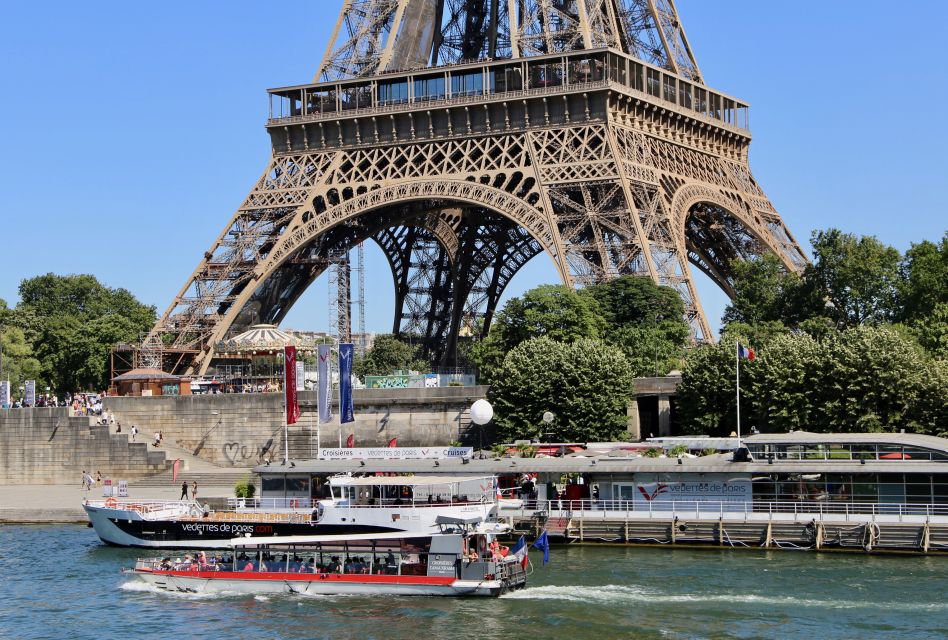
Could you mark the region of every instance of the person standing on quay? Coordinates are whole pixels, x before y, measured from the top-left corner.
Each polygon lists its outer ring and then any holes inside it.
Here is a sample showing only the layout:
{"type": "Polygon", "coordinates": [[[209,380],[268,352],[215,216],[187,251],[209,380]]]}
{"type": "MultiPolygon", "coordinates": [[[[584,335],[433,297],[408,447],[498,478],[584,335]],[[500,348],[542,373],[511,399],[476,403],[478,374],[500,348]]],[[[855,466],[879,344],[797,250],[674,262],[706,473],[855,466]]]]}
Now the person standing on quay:
{"type": "Polygon", "coordinates": [[[184,481],[181,490],[182,490],[180,500],[187,500],[188,498],[188,491],[189,489],[187,481],[184,481]]]}
{"type": "Polygon", "coordinates": [[[132,442],[135,442],[138,431],[138,430],[137,426],[133,425],[132,425],[130,433],[131,433],[132,438],[132,442]]]}
{"type": "Polygon", "coordinates": [[[198,491],[198,484],[196,480],[192,481],[191,488],[191,494],[192,500],[196,500],[197,495],[198,491]]]}

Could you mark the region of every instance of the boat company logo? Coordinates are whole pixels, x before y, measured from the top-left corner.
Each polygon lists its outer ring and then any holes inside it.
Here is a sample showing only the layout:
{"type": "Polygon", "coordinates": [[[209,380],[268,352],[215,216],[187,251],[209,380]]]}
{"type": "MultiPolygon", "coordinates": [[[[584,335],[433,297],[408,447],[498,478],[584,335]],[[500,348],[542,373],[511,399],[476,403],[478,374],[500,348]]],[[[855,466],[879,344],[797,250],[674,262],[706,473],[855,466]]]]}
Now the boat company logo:
{"type": "Polygon", "coordinates": [[[659,495],[668,491],[668,485],[663,483],[657,483],[654,485],[638,485],[638,489],[646,501],[652,501],[659,495]],[[646,489],[647,486],[651,487],[654,486],[654,489],[646,489]]]}

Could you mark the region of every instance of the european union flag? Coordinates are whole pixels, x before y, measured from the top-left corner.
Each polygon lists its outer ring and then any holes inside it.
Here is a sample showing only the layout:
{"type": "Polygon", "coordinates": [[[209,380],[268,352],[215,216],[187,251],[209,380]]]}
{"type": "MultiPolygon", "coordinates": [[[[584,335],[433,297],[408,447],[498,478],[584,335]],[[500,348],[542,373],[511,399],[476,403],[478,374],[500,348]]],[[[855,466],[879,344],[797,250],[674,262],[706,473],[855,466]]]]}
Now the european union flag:
{"type": "Polygon", "coordinates": [[[548,533],[544,530],[541,534],[535,541],[532,546],[534,548],[543,552],[543,563],[544,565],[549,562],[549,544],[547,534],[548,533]]]}

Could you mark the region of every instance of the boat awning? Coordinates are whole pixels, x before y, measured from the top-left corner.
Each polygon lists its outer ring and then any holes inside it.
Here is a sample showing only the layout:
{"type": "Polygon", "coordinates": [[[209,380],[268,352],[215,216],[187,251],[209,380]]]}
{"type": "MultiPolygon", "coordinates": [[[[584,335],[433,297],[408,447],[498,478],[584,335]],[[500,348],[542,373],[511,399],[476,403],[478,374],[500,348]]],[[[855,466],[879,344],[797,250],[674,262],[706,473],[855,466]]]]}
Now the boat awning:
{"type": "Polygon", "coordinates": [[[378,540],[393,540],[423,537],[429,537],[438,533],[434,529],[431,533],[417,532],[400,532],[369,534],[351,534],[311,536],[264,536],[235,538],[230,540],[230,547],[235,548],[253,548],[276,545],[310,545],[345,542],[362,542],[378,540]]]}
{"type": "Polygon", "coordinates": [[[441,515],[437,516],[435,521],[436,525],[457,525],[474,526],[480,524],[483,519],[479,517],[462,518],[449,516],[441,515]]]}
{"type": "Polygon", "coordinates": [[[335,477],[330,479],[330,485],[335,486],[413,486],[446,485],[476,481],[484,481],[493,480],[493,476],[379,476],[357,477],[335,477]]]}

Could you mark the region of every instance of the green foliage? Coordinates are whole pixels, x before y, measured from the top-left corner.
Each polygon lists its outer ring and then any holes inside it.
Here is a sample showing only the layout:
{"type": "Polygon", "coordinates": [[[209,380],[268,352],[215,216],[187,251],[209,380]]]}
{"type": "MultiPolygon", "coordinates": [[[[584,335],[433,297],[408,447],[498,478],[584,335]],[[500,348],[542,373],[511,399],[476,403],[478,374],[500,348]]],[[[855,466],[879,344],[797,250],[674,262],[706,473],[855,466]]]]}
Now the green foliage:
{"type": "Polygon", "coordinates": [[[354,372],[357,377],[391,375],[397,370],[414,370],[426,373],[430,365],[423,355],[421,346],[417,343],[411,344],[403,338],[389,334],[376,336],[373,346],[364,357],[357,358],[354,364],[354,372]]]}
{"type": "MultiPolygon", "coordinates": [[[[753,362],[741,360],[741,414],[744,433],[752,425],[778,432],[796,429],[820,432],[855,432],[892,431],[904,428],[924,433],[936,433],[945,430],[945,417],[948,406],[948,380],[945,362],[931,359],[907,333],[890,326],[860,326],[838,332],[833,331],[820,338],[802,332],[778,334],[758,346],[758,358],[753,362]]],[[[734,344],[735,336],[726,333],[719,344],[701,347],[689,354],[679,392],[679,405],[687,432],[726,435],[734,430],[736,401],[734,344]]]]}
{"type": "Polygon", "coordinates": [[[255,494],[255,486],[250,478],[248,477],[235,483],[234,495],[238,498],[253,498],[255,494]]]}
{"type": "Polygon", "coordinates": [[[538,451],[538,447],[528,444],[521,444],[517,446],[517,455],[522,458],[535,458],[538,451]]]}
{"type": "Polygon", "coordinates": [[[757,260],[738,261],[733,264],[735,294],[722,319],[724,324],[741,323],[745,325],[756,325],[774,323],[782,325],[785,321],[798,315],[799,311],[797,304],[801,295],[802,280],[797,273],[788,273],[779,258],[772,254],[766,254],[757,260]]]}
{"type": "Polygon", "coordinates": [[[497,315],[486,338],[471,348],[471,359],[479,367],[482,381],[489,383],[494,382],[507,354],[518,345],[531,338],[545,336],[555,341],[567,343],[583,338],[599,339],[605,334],[607,326],[594,300],[562,285],[542,285],[526,292],[523,296],[511,299],[497,315]]]}
{"type": "Polygon", "coordinates": [[[82,390],[101,390],[108,386],[110,348],[119,342],[137,342],[141,334],[151,329],[155,321],[155,308],[139,303],[128,290],[107,288],[91,275],[77,275],[61,276],[50,273],[21,281],[19,289],[21,300],[15,310],[6,312],[5,323],[20,329],[26,342],[32,345],[33,357],[41,363],[39,376],[58,392],[82,390]]]}
{"type": "Polygon", "coordinates": [[[702,450],[701,450],[699,454],[702,457],[713,455],[717,454],[717,449],[711,448],[706,448],[702,450]]]}
{"type": "Polygon", "coordinates": [[[659,458],[664,453],[663,449],[653,447],[648,449],[643,453],[643,457],[652,458],[659,458]]]}
{"type": "Polygon", "coordinates": [[[15,390],[27,380],[37,380],[39,387],[44,389],[45,385],[41,377],[41,364],[34,356],[32,347],[27,340],[22,329],[14,326],[8,326],[0,329],[0,353],[2,357],[0,364],[0,379],[11,381],[11,396],[15,390]]]}
{"type": "Polygon", "coordinates": [[[828,300],[833,305],[823,311],[841,327],[853,327],[862,324],[876,324],[889,321],[896,316],[899,290],[901,285],[899,252],[872,236],[857,237],[835,229],[813,232],[812,241],[816,261],[807,267],[804,278],[812,292],[809,304],[817,306],[820,300],[828,300]]]}
{"type": "Polygon", "coordinates": [[[491,453],[493,457],[498,458],[502,458],[507,454],[508,450],[508,446],[504,444],[494,444],[491,448],[491,453]]]}
{"type": "Polygon", "coordinates": [[[682,444],[680,444],[670,449],[669,454],[670,456],[675,457],[683,456],[688,453],[688,447],[682,444]]]}
{"type": "Polygon", "coordinates": [[[906,253],[901,267],[903,278],[901,289],[902,306],[900,319],[910,324],[923,322],[936,313],[936,308],[948,306],[948,233],[946,233],[938,244],[926,241],[913,245],[906,253]]]}
{"type": "Polygon", "coordinates": [[[627,404],[633,381],[632,369],[622,352],[594,340],[579,340],[571,344],[563,344],[546,337],[529,339],[517,346],[507,354],[491,392],[491,399],[494,405],[499,438],[503,441],[537,437],[540,433],[549,434],[550,439],[561,441],[598,441],[616,438],[627,429],[627,404]],[[541,422],[544,411],[553,411],[557,417],[550,425],[541,422]]]}
{"type": "Polygon", "coordinates": [[[690,340],[690,328],[683,319],[683,304],[678,293],[669,288],[657,286],[649,278],[625,276],[577,292],[563,286],[545,285],[526,292],[522,297],[512,299],[498,315],[487,338],[472,347],[471,360],[479,366],[482,382],[494,383],[507,354],[517,345],[530,338],[545,336],[562,343],[569,343],[582,338],[598,339],[620,348],[626,354],[636,376],[662,375],[681,365],[684,347],[690,340]]]}

